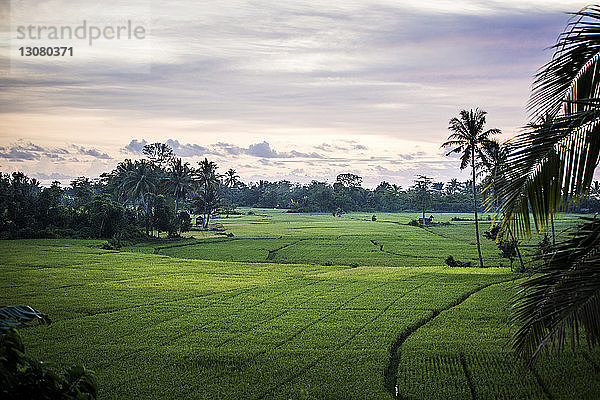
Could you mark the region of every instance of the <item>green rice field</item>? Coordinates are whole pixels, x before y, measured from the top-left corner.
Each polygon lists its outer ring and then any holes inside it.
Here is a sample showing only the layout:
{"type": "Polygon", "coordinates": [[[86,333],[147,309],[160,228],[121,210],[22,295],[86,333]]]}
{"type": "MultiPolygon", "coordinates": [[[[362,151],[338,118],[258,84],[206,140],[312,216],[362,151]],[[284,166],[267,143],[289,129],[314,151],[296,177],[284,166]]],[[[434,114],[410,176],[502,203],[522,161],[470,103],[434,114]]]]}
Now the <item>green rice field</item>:
{"type": "MultiPolygon", "coordinates": [[[[482,250],[487,268],[449,268],[443,263],[448,255],[478,265],[473,221],[450,221],[454,218],[469,219],[471,214],[438,214],[435,220],[452,224],[423,228],[406,225],[416,215],[376,213],[377,221],[371,221],[371,214],[353,213],[338,217],[325,214],[292,214],[277,210],[255,210],[258,215],[243,215],[217,219],[233,237],[192,230],[185,239],[149,241],[115,251],[101,250],[101,241],[39,239],[0,242],[0,304],[27,304],[52,316],[51,326],[34,326],[21,331],[29,355],[62,367],[82,362],[97,373],[100,399],[596,399],[600,397],[600,352],[580,346],[555,358],[543,358],[533,370],[524,369],[505,346],[511,334],[507,304],[523,275],[511,272],[492,241],[482,238],[482,250]]],[[[539,237],[521,247],[527,263],[539,237]]],[[[557,232],[569,226],[575,217],[569,216],[557,220],[557,232]]],[[[480,230],[490,227],[484,216],[480,230]]]]}

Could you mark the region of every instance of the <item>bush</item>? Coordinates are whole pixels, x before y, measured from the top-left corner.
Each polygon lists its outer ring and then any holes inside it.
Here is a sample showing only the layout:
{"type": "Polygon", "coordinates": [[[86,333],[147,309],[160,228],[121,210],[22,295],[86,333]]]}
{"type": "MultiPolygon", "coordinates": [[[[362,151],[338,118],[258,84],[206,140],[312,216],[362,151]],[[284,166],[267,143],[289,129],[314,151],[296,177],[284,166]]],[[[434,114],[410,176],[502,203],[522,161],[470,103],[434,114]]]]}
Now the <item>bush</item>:
{"type": "Polygon", "coordinates": [[[130,241],[134,242],[141,241],[148,239],[146,235],[142,229],[135,225],[126,225],[120,233],[120,239],[130,241]]]}
{"type": "Polygon", "coordinates": [[[452,216],[451,221],[474,221],[473,219],[457,217],[453,217],[452,216]]]}
{"type": "Polygon", "coordinates": [[[464,262],[457,260],[454,259],[452,255],[449,255],[445,262],[449,267],[454,267],[465,268],[472,267],[472,263],[470,262],[464,262]]]}
{"type": "Polygon", "coordinates": [[[102,249],[109,250],[119,250],[121,247],[121,243],[119,239],[115,238],[112,238],[105,242],[101,245],[102,249]]]}
{"type": "Polygon", "coordinates": [[[553,250],[553,246],[551,241],[550,238],[547,233],[545,233],[541,241],[538,243],[537,248],[537,254],[541,255],[545,255],[551,253],[553,250]]]}
{"type": "Polygon", "coordinates": [[[60,374],[50,369],[45,363],[37,361],[25,355],[25,348],[18,332],[15,328],[23,326],[33,321],[37,321],[44,326],[51,323],[49,316],[24,305],[0,307],[0,398],[4,400],[15,400],[19,399],[42,400],[54,399],[69,400],[92,400],[97,398],[97,389],[96,380],[93,373],[82,366],[76,366],[69,368],[65,373],[60,374]]]}
{"type": "Polygon", "coordinates": [[[42,399],[89,400],[97,398],[97,384],[93,373],[82,366],[75,366],[68,369],[65,373],[61,374],[49,369],[45,363],[37,361],[25,355],[25,349],[17,329],[12,329],[0,336],[0,398],[8,400],[27,399],[33,400],[42,399]]]}
{"type": "Polygon", "coordinates": [[[191,230],[192,226],[192,222],[191,217],[188,212],[184,211],[180,211],[178,214],[177,219],[177,225],[180,232],[186,232],[191,230]]]}

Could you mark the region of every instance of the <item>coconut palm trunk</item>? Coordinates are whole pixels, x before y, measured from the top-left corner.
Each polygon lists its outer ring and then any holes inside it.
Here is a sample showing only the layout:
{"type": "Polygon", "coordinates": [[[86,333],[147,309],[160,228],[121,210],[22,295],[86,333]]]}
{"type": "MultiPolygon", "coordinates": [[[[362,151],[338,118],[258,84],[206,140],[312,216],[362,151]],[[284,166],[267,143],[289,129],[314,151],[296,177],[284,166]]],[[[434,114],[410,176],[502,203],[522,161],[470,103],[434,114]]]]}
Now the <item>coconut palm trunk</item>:
{"type": "Polygon", "coordinates": [[[145,225],[146,235],[148,236],[150,235],[149,218],[149,209],[147,204],[143,193],[141,193],[140,196],[140,201],[144,209],[145,213],[145,225]]]}
{"type": "Polygon", "coordinates": [[[476,240],[479,260],[481,269],[484,267],[483,262],[480,245],[479,231],[478,222],[478,211],[476,185],[476,180],[475,182],[476,177],[475,160],[475,144],[471,144],[472,152],[471,156],[472,172],[472,185],[473,189],[474,209],[475,222],[476,234],[476,240]]]}
{"type": "Polygon", "coordinates": [[[552,242],[553,246],[556,245],[555,236],[555,229],[553,215],[551,212],[550,217],[551,224],[552,238],[552,242]]]}

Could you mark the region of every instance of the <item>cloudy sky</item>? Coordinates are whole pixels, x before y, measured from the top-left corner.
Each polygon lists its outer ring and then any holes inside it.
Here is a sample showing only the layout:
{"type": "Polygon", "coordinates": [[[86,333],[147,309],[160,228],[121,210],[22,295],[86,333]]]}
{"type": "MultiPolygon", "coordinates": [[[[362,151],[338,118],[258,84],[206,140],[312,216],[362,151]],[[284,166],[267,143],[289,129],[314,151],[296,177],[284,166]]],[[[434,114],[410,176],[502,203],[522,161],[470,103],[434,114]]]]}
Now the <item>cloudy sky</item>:
{"type": "Polygon", "coordinates": [[[94,177],[111,169],[124,158],[137,158],[144,143],[168,142],[179,156],[194,165],[203,156],[217,162],[221,171],[234,167],[245,182],[262,179],[307,182],[315,179],[333,182],[338,173],[351,172],[363,176],[367,187],[384,180],[407,187],[417,175],[424,174],[441,181],[468,176],[458,171],[458,160],[444,156],[440,146],[447,136],[448,120],[464,108],[480,107],[488,111],[488,128],[500,128],[506,140],[528,121],[525,107],[534,73],[551,55],[550,47],[569,20],[569,14],[588,4],[580,1],[405,1],[377,0],[327,2],[262,0],[254,1],[113,1],[110,7],[98,7],[96,1],[14,0],[1,6],[0,79],[0,171],[21,170],[45,182],[69,180],[81,175],[94,177]],[[128,21],[144,28],[144,39],[97,40],[90,47],[89,37],[84,40],[19,37],[18,26],[80,26],[85,19],[87,26],[125,26],[128,21]],[[20,57],[18,47],[35,45],[73,46],[73,57],[20,57]]]}

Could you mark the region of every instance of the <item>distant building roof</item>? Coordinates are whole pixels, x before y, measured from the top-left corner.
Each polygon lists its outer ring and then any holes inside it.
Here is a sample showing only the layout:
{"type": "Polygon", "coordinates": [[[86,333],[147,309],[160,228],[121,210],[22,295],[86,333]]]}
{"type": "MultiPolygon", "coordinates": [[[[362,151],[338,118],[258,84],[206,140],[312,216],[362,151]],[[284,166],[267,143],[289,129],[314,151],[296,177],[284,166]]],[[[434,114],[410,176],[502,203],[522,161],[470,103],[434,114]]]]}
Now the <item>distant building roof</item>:
{"type": "MultiPolygon", "coordinates": [[[[431,219],[435,217],[433,215],[425,214],[425,219],[431,219]]],[[[423,218],[422,214],[418,214],[417,217],[418,219],[422,219],[423,218]]]]}

